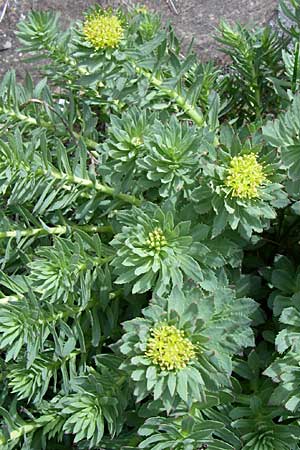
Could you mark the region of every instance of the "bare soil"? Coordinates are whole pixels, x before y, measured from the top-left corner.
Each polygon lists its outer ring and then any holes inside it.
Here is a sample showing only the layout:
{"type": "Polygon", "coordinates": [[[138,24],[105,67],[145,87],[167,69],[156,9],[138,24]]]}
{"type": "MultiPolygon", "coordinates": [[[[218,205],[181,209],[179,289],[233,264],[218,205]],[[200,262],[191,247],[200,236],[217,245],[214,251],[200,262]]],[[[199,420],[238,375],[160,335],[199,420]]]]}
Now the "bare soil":
{"type": "MultiPolygon", "coordinates": [[[[216,59],[222,62],[222,56],[217,50],[218,45],[213,38],[220,19],[224,19],[231,22],[249,23],[253,25],[266,23],[273,19],[277,13],[276,9],[278,4],[278,0],[143,0],[139,2],[134,0],[14,0],[9,0],[5,13],[0,24],[0,79],[7,70],[11,68],[16,69],[18,79],[22,80],[27,70],[33,69],[21,60],[25,57],[19,50],[19,45],[14,33],[18,21],[22,20],[30,10],[37,9],[59,11],[61,15],[62,27],[68,27],[72,21],[82,18],[82,13],[91,5],[97,3],[105,7],[125,6],[130,8],[139,3],[145,5],[150,9],[159,12],[165,21],[170,21],[174,26],[178,35],[186,47],[194,39],[194,46],[202,60],[206,60],[210,58],[216,59]]],[[[0,0],[0,17],[4,7],[7,0],[0,0]]]]}

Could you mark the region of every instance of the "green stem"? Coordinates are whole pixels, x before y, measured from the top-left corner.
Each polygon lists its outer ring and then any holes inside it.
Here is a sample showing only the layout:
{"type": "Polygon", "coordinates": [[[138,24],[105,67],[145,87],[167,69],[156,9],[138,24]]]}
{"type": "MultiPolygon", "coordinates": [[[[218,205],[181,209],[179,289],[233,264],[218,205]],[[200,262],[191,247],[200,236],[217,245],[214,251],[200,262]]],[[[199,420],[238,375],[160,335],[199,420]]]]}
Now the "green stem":
{"type": "Polygon", "coordinates": [[[148,79],[151,84],[159,89],[169,97],[174,100],[193,121],[199,126],[204,126],[204,119],[202,113],[191,105],[182,95],[178,94],[176,90],[168,88],[162,86],[163,81],[157,78],[152,74],[141,68],[140,68],[133,63],[133,65],[137,73],[144,75],[148,79]]]}
{"type": "MultiPolygon", "coordinates": [[[[60,172],[54,168],[47,170],[39,168],[34,172],[38,175],[42,175],[46,177],[50,175],[57,180],[62,180],[66,181],[66,185],[62,187],[65,189],[69,189],[68,182],[74,184],[91,188],[101,193],[105,194],[122,201],[136,206],[141,206],[142,201],[133,195],[116,192],[113,188],[98,182],[93,182],[92,180],[70,175],[63,172],[60,172]]],[[[29,171],[32,170],[28,164],[27,170],[29,171]]],[[[84,193],[81,194],[84,195],[84,193]]]]}
{"type": "Polygon", "coordinates": [[[293,72],[292,83],[292,90],[293,94],[295,94],[297,89],[297,85],[299,68],[299,40],[296,44],[295,49],[295,56],[293,72]]]}
{"type": "Polygon", "coordinates": [[[11,295],[11,296],[0,297],[0,305],[6,304],[10,302],[17,301],[18,301],[24,297],[20,295],[21,296],[15,296],[11,295]]]}
{"type": "Polygon", "coordinates": [[[32,228],[24,230],[12,230],[4,231],[0,232],[0,238],[9,238],[13,237],[16,238],[22,236],[27,237],[39,235],[43,234],[48,235],[55,235],[66,234],[69,229],[77,230],[76,229],[90,232],[101,233],[112,232],[112,226],[94,226],[90,225],[76,226],[71,226],[67,225],[65,226],[61,226],[42,228],[32,228]]]}
{"type": "Polygon", "coordinates": [[[18,429],[13,430],[10,434],[10,439],[13,440],[20,439],[23,435],[31,433],[37,429],[43,426],[45,422],[45,419],[48,419],[49,423],[55,419],[56,418],[52,415],[44,415],[46,416],[42,416],[44,420],[44,422],[40,423],[31,421],[23,425],[18,427],[18,429]]]}
{"type": "MultiPolygon", "coordinates": [[[[24,299],[24,294],[19,294],[21,295],[13,295],[2,297],[0,297],[0,305],[9,304],[7,303],[19,301],[24,299]]],[[[122,289],[117,290],[117,291],[109,293],[109,300],[113,300],[117,299],[122,295],[123,291],[122,289]]],[[[54,315],[53,321],[60,319],[66,318],[70,316],[69,311],[65,312],[59,313],[55,316],[54,315]]],[[[88,303],[85,309],[86,310],[88,310],[100,303],[98,298],[97,300],[93,300],[89,302],[88,303]]],[[[82,307],[77,307],[76,309],[74,306],[74,316],[82,311],[82,307]]],[[[110,262],[112,257],[107,257],[109,258],[103,258],[101,262],[102,264],[106,262],[110,262]]]]}
{"type": "Polygon", "coordinates": [[[253,63],[252,64],[252,77],[254,82],[254,86],[253,87],[255,91],[255,98],[256,106],[255,104],[256,113],[256,117],[258,120],[261,119],[261,109],[262,111],[261,96],[260,89],[258,81],[258,77],[253,63]]]}
{"type": "MultiPolygon", "coordinates": [[[[28,116],[20,112],[12,111],[14,110],[9,110],[2,108],[2,112],[9,116],[14,120],[20,121],[25,123],[31,126],[41,126],[44,128],[49,129],[53,129],[53,124],[44,120],[40,120],[38,121],[34,118],[30,116],[28,116]]],[[[81,136],[79,133],[73,132],[74,137],[79,140],[81,138],[83,138],[85,143],[86,144],[88,148],[96,149],[98,143],[92,139],[81,136]]]]}
{"type": "MultiPolygon", "coordinates": [[[[61,173],[55,170],[51,170],[50,173],[52,177],[61,180],[65,180],[75,184],[88,187],[93,188],[99,192],[103,193],[123,201],[126,203],[129,203],[133,205],[139,206],[143,203],[138,198],[132,195],[121,193],[116,193],[114,189],[98,182],[94,182],[91,180],[82,178],[75,176],[68,176],[67,174],[61,173]]],[[[47,175],[48,173],[47,171],[43,171],[43,174],[47,175]]]]}

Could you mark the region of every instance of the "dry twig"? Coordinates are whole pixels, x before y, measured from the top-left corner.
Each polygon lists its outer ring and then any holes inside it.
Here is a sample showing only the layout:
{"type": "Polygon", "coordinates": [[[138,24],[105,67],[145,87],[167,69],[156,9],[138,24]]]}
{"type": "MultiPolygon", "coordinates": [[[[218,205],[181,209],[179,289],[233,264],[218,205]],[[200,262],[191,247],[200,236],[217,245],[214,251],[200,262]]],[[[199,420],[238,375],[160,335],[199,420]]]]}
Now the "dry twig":
{"type": "Polygon", "coordinates": [[[167,4],[168,3],[170,7],[176,15],[179,15],[179,13],[177,9],[173,0],[167,0],[167,4]]]}

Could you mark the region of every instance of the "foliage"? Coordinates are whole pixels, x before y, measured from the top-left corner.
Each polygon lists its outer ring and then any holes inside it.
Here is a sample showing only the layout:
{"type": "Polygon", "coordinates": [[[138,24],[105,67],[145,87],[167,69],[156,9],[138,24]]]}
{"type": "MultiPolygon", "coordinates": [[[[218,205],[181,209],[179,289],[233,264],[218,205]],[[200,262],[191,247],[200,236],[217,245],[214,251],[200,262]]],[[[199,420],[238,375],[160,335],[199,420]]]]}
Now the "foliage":
{"type": "Polygon", "coordinates": [[[300,448],[299,414],[300,288],[299,234],[300,230],[300,93],[299,58],[300,0],[280,1],[281,10],[294,24],[289,30],[282,20],[283,35],[266,28],[220,25],[218,40],[231,62],[224,68],[200,62],[190,47],[184,56],[172,27],[162,25],[159,17],[140,7],[128,12],[93,8],[67,31],[60,30],[57,14],[34,11],[19,24],[17,32],[24,52],[40,66],[39,81],[35,83],[29,74],[21,86],[12,70],[5,75],[0,85],[0,445],[3,450],[83,449],[220,450],[296,450],[300,448]]]}
{"type": "Polygon", "coordinates": [[[149,307],[143,310],[144,318],[136,318],[124,323],[125,332],[119,344],[120,352],[127,357],[122,366],[131,373],[131,377],[135,382],[135,388],[134,393],[137,397],[137,401],[142,401],[152,390],[154,401],[160,401],[166,410],[170,411],[180,400],[192,406],[193,400],[205,401],[206,392],[214,392],[224,386],[230,386],[230,375],[232,371],[231,355],[238,353],[242,347],[253,346],[254,342],[249,318],[256,308],[252,300],[244,298],[238,300],[238,307],[230,289],[219,289],[212,297],[200,293],[197,288],[184,294],[175,287],[166,302],[156,298],[149,307]],[[177,356],[172,354],[172,348],[179,348],[181,338],[177,335],[170,346],[163,329],[171,326],[187,337],[183,343],[185,348],[184,353],[177,356]],[[151,337],[151,330],[156,331],[155,338],[151,337]],[[228,341],[224,339],[224,334],[228,334],[228,341]],[[156,345],[153,352],[153,339],[156,345]],[[236,323],[238,317],[239,328],[236,323]]]}

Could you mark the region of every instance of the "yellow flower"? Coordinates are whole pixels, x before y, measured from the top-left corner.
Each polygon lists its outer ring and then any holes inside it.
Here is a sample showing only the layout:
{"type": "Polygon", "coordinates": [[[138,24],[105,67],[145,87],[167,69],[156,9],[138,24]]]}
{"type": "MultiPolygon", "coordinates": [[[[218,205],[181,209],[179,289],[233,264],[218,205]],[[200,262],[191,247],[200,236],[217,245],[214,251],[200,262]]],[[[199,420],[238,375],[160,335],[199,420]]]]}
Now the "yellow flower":
{"type": "Polygon", "coordinates": [[[118,45],[121,40],[123,36],[123,29],[122,24],[119,18],[109,13],[104,13],[100,11],[97,11],[87,17],[83,25],[83,33],[87,41],[96,49],[114,48],[118,45]]]}
{"type": "Polygon", "coordinates": [[[258,189],[266,180],[263,167],[257,160],[257,156],[254,152],[249,154],[241,156],[236,156],[231,159],[230,166],[228,169],[228,175],[225,181],[225,185],[231,189],[231,194],[233,197],[246,198],[250,199],[259,197],[259,193],[258,189]]]}
{"type": "Polygon", "coordinates": [[[146,240],[146,244],[150,250],[155,250],[158,252],[160,251],[162,247],[166,245],[167,243],[166,239],[161,228],[156,227],[152,233],[151,231],[148,235],[148,239],[146,240]]]}
{"type": "Polygon", "coordinates": [[[178,329],[174,326],[164,324],[151,330],[151,336],[148,340],[145,355],[152,360],[153,363],[159,366],[161,370],[176,371],[184,368],[196,354],[194,345],[190,341],[190,340],[184,337],[184,332],[178,329]]]}

